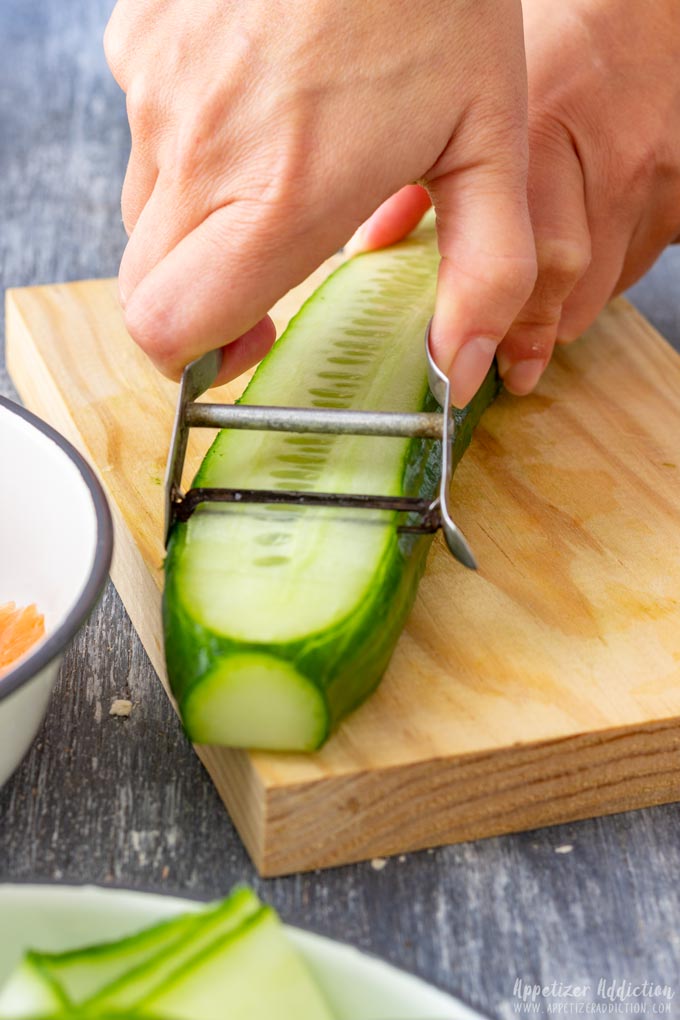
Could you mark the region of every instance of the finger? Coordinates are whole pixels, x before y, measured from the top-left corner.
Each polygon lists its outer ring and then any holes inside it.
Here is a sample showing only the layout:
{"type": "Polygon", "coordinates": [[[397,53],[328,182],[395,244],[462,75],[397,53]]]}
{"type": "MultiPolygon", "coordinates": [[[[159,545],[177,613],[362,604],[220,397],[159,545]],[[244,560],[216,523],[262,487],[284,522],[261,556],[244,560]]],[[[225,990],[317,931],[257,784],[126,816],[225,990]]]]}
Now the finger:
{"type": "Polygon", "coordinates": [[[666,194],[661,194],[656,202],[647,202],[630,240],[621,274],[614,289],[615,294],[625,291],[640,279],[653,265],[667,247],[679,241],[675,236],[677,230],[678,210],[672,195],[670,203],[666,194]]]}
{"type": "Polygon", "coordinates": [[[454,404],[461,407],[468,403],[481,384],[493,360],[498,345],[532,291],[536,276],[535,252],[527,204],[522,147],[517,145],[516,160],[472,164],[462,171],[453,171],[428,183],[437,216],[437,228],[441,260],[431,337],[434,357],[451,379],[451,394],[454,404]]]}
{"type": "Polygon", "coordinates": [[[121,209],[124,227],[129,238],[133,232],[142,212],[154,190],[158,176],[158,171],[154,162],[149,159],[142,158],[137,150],[133,147],[122,188],[121,201],[121,209]]]}
{"type": "Polygon", "coordinates": [[[125,37],[120,25],[121,17],[118,4],[114,9],[105,28],[102,42],[106,61],[112,75],[119,86],[124,92],[127,82],[127,77],[124,70],[126,65],[127,48],[124,41],[125,37]]]}
{"type": "Polygon", "coordinates": [[[243,335],[264,317],[277,300],[340,246],[346,225],[337,218],[330,224],[325,219],[313,228],[296,216],[292,225],[281,223],[281,213],[271,213],[254,203],[234,202],[215,211],[176,245],[139,283],[127,301],[125,319],[130,333],[162,372],[176,379],[188,362],[243,335]]]}
{"type": "Polygon", "coordinates": [[[384,247],[397,242],[406,236],[416,227],[431,204],[431,200],[426,190],[418,185],[408,185],[386,200],[369,219],[364,222],[345,246],[345,252],[351,255],[384,247]]]}
{"type": "Polygon", "coordinates": [[[223,348],[223,355],[221,368],[216,381],[214,385],[219,385],[239,376],[249,368],[256,364],[268,353],[276,339],[276,328],[270,316],[266,316],[246,333],[223,348]]]}
{"type": "Polygon", "coordinates": [[[158,169],[155,150],[155,139],[160,129],[163,118],[160,112],[149,99],[149,90],[133,83],[126,96],[126,107],[131,134],[131,152],[121,195],[121,208],[125,229],[130,237],[144,207],[148,201],[155,187],[158,176],[158,169]]]}
{"type": "MultiPolygon", "coordinates": [[[[662,246],[647,244],[640,248],[629,249],[623,264],[620,275],[615,285],[611,296],[618,295],[634,285],[644,275],[649,271],[665,249],[666,245],[662,246]]],[[[675,243],[669,240],[668,244],[675,243]]]]}
{"type": "MultiPolygon", "coordinates": [[[[142,280],[189,234],[210,214],[210,196],[206,194],[204,201],[198,189],[190,195],[190,201],[174,180],[168,179],[161,173],[157,178],[151,193],[142,207],[132,231],[119,268],[119,290],[123,307],[142,280]]],[[[150,176],[145,179],[138,179],[139,191],[135,197],[140,199],[150,176]]]]}
{"type": "Polygon", "coordinates": [[[590,263],[590,234],[587,217],[584,179],[580,161],[568,134],[547,134],[541,130],[530,137],[529,203],[536,248],[538,275],[532,294],[498,348],[497,357],[498,367],[507,389],[517,395],[526,395],[536,386],[550,359],[556,339],[563,304],[590,263]]]}
{"type": "Polygon", "coordinates": [[[621,276],[630,239],[629,233],[621,228],[617,231],[612,231],[612,224],[608,223],[593,227],[593,245],[591,266],[576,286],[564,305],[558,326],[557,335],[557,343],[568,343],[577,339],[595,320],[615,292],[617,282],[621,276]]]}

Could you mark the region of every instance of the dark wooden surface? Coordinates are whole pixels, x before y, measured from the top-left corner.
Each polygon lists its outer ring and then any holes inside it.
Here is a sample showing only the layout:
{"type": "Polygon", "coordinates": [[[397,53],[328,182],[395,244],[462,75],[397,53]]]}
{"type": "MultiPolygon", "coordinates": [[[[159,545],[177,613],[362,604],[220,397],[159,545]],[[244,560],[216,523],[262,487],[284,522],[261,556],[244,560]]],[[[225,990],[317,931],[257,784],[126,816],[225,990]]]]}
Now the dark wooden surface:
{"type": "MultiPolygon", "coordinates": [[[[666,1016],[680,1016],[680,807],[671,806],[391,859],[381,871],[368,864],[260,883],[207,777],[185,739],[112,586],[67,656],[44,728],[27,760],[0,794],[0,879],[87,881],[209,897],[226,891],[236,880],[252,881],[289,921],[346,940],[389,959],[460,995],[494,1017],[512,1017],[514,980],[595,984],[600,977],[671,982],[677,994],[666,1016]],[[135,703],[130,719],[108,717],[111,700],[127,696],[135,703]]],[[[124,241],[117,202],[129,145],[123,99],[105,68],[100,42],[110,4],[103,0],[0,0],[0,279],[4,287],[115,274],[124,241]]],[[[680,350],[680,249],[670,250],[632,295],[637,304],[680,350]]],[[[15,395],[0,362],[0,393],[15,395]]]]}

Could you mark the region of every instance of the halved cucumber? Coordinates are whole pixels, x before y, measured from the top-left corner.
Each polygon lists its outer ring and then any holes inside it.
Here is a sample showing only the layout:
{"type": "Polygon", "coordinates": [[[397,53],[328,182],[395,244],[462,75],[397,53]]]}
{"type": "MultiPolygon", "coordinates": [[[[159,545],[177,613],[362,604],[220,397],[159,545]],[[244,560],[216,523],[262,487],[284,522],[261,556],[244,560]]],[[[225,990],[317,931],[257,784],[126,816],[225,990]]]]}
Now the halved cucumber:
{"type": "MultiPolygon", "coordinates": [[[[197,742],[277,750],[309,750],[320,746],[339,719],[366,698],[381,679],[414,599],[432,537],[397,532],[404,516],[386,512],[285,506],[201,505],[188,523],[175,526],[169,546],[164,597],[165,646],[169,677],[188,735],[197,742]]],[[[338,269],[307,302],[258,369],[241,401],[253,404],[418,411],[437,407],[428,390],[423,338],[433,308],[438,258],[433,228],[389,249],[359,256],[338,269]]],[[[439,445],[427,440],[225,431],[218,435],[194,481],[197,486],[240,487],[433,496],[439,479],[439,445]]],[[[476,422],[499,390],[495,369],[469,407],[458,415],[454,462],[463,454],[476,422]]]]}

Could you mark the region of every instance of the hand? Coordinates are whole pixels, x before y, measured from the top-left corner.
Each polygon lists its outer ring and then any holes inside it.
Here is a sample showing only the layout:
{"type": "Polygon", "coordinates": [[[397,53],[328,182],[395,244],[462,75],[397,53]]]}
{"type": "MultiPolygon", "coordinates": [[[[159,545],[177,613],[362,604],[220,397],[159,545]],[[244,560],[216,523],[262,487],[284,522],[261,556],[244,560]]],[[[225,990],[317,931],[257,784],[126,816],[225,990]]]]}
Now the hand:
{"type": "Polygon", "coordinates": [[[377,0],[367,3],[344,0],[119,0],[104,37],[108,61],[127,98],[133,145],[122,198],[124,224],[130,236],[120,269],[120,289],[129,331],[162,371],[176,378],[186,363],[204,352],[227,344],[220,378],[233,377],[264,354],[275,334],[266,314],[276,300],[337,249],[385,199],[410,181],[424,180],[437,209],[441,265],[432,335],[435,356],[446,371],[456,357],[456,402],[465,403],[481,382],[498,344],[531,291],[535,277],[535,255],[526,201],[526,152],[525,73],[519,0],[377,0]]]}
{"type": "MultiPolygon", "coordinates": [[[[648,269],[666,245],[680,234],[680,4],[675,0],[567,0],[559,5],[550,0],[523,0],[529,85],[530,207],[538,259],[538,278],[534,291],[499,348],[498,363],[508,389],[519,395],[534,388],[551,355],[555,342],[571,342],[589,326],[612,295],[628,287],[648,269]]],[[[371,247],[389,243],[411,229],[424,207],[424,198],[406,190],[398,195],[365,226],[361,244],[371,247]]]]}

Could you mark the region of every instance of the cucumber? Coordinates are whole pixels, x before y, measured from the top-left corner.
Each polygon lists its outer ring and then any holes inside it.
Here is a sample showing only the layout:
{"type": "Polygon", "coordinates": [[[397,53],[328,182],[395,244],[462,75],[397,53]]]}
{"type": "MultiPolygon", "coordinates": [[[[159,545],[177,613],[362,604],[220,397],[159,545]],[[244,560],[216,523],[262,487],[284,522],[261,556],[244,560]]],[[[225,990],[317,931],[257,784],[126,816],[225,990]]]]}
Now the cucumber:
{"type": "MultiPolygon", "coordinates": [[[[432,536],[399,533],[405,515],[382,511],[203,503],[187,522],[174,525],[166,559],[163,610],[167,671],[187,733],[195,742],[257,749],[305,751],[320,747],[339,720],[367,697],[382,677],[414,600],[432,536]]],[[[433,227],[389,249],[358,256],[338,269],[304,305],[257,371],[241,400],[252,404],[417,411],[437,408],[428,388],[423,338],[434,300],[438,259],[433,227]]],[[[195,478],[194,486],[434,496],[439,478],[440,444],[425,440],[356,436],[325,436],[225,430],[218,435],[195,478]]],[[[495,368],[469,407],[458,413],[453,463],[459,459],[482,412],[499,390],[495,368]]]]}
{"type": "Polygon", "coordinates": [[[189,914],[115,942],[60,954],[27,953],[2,992],[4,1020],[68,1020],[149,1020],[273,1020],[334,1020],[304,961],[293,946],[273,909],[263,906],[251,890],[241,889],[232,894],[228,899],[197,914],[189,914]],[[66,974],[73,1001],[69,1002],[56,978],[40,962],[48,959],[53,973],[66,974]],[[117,977],[105,988],[99,988],[100,981],[115,970],[117,977]],[[84,988],[98,988],[97,994],[82,1002],[84,988]],[[124,961],[129,968],[120,973],[124,961]]]}
{"type": "Polygon", "coordinates": [[[193,956],[204,946],[237,927],[262,907],[253,890],[241,888],[234,891],[229,898],[196,914],[187,914],[153,926],[123,939],[57,954],[32,951],[27,953],[0,993],[0,1020],[46,1014],[60,1016],[83,1007],[88,1014],[126,1011],[142,998],[157,989],[167,974],[193,956]]]}
{"type": "MultiPolygon", "coordinates": [[[[83,1010],[93,1014],[138,1010],[140,1002],[160,990],[177,970],[182,968],[204,949],[223,937],[239,929],[242,924],[257,914],[261,907],[260,901],[250,889],[244,888],[238,890],[215,908],[186,918],[187,926],[181,938],[142,964],[134,966],[108,985],[100,989],[83,1003],[83,1010]]],[[[96,956],[84,951],[83,956],[84,963],[96,964],[96,956]]]]}
{"type": "Polygon", "coordinates": [[[19,1020],[36,1016],[58,1014],[66,1007],[67,1001],[56,982],[49,977],[41,967],[34,953],[27,953],[17,967],[12,973],[0,992],[0,1019],[5,1020],[19,1020]]]}
{"type": "Polygon", "coordinates": [[[79,950],[55,954],[32,952],[28,957],[44,977],[57,987],[65,1003],[77,1006],[123,975],[145,964],[180,941],[197,923],[195,916],[185,915],[162,923],[118,941],[90,946],[85,951],[79,950]]]}
{"type": "Polygon", "coordinates": [[[270,907],[263,907],[232,933],[221,938],[191,960],[183,969],[176,971],[160,990],[143,1001],[137,1007],[144,1015],[175,1020],[260,1020],[333,1020],[330,1011],[301,959],[290,943],[275,912],[270,907]]]}
{"type": "MultiPolygon", "coordinates": [[[[75,1008],[68,1008],[58,1013],[53,1012],[40,1014],[15,1014],[8,1020],[148,1020],[148,1016],[138,1013],[127,1012],[111,1014],[85,1013],[75,1008]]],[[[171,1018],[154,1017],[154,1020],[171,1020],[171,1018]]]]}

